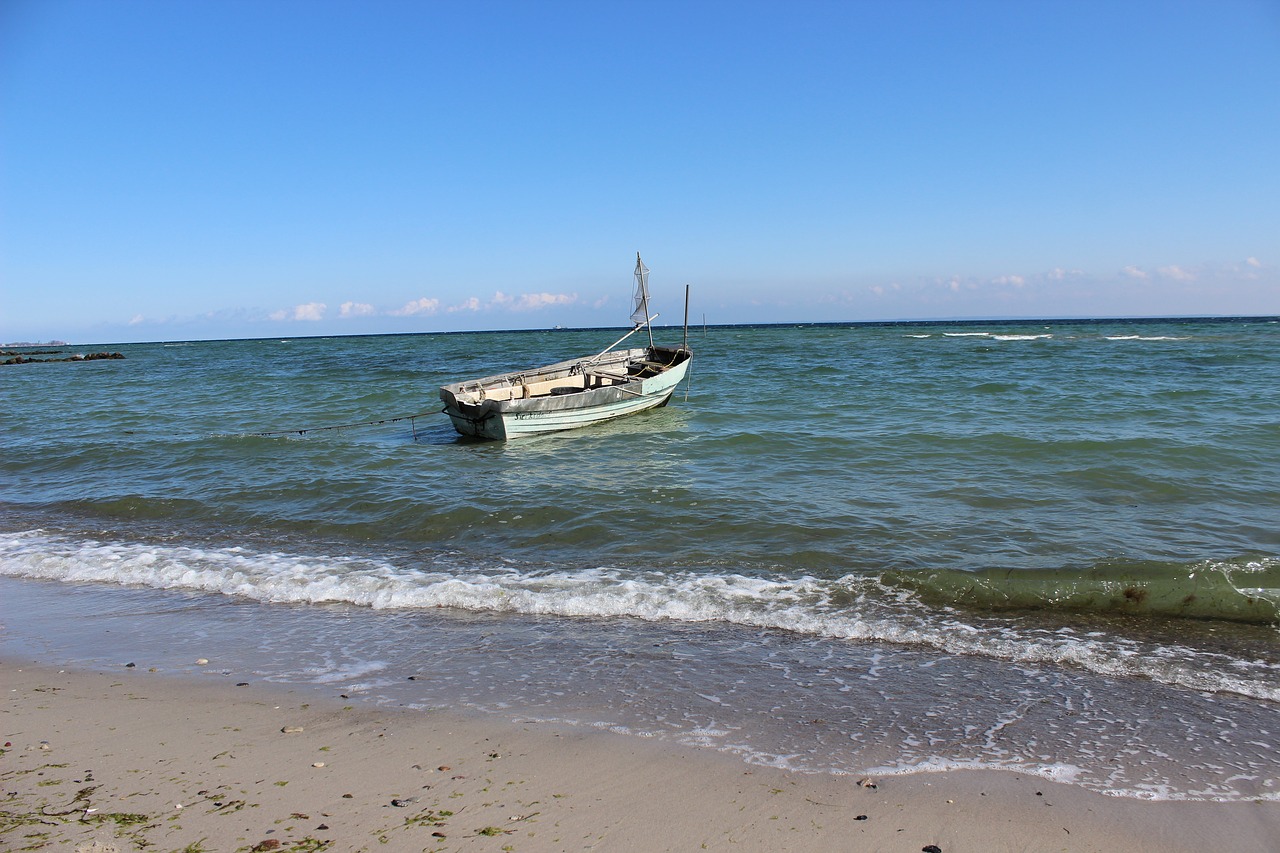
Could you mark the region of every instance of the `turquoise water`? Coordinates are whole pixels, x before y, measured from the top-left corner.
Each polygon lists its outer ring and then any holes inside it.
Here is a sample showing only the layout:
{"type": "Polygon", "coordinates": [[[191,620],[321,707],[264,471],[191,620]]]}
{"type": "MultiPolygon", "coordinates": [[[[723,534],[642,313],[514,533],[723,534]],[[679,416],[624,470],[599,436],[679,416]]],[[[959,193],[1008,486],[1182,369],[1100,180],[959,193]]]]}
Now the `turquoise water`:
{"type": "MultiPolygon", "coordinates": [[[[1231,741],[1214,718],[1280,728],[1280,322],[1257,319],[692,328],[693,374],[668,407],[595,428],[502,444],[461,440],[437,410],[440,384],[597,352],[618,334],[599,330],[118,345],[126,360],[0,367],[0,569],[6,589],[73,623],[83,612],[109,607],[118,638],[141,620],[172,649],[221,627],[242,664],[269,678],[358,683],[374,700],[506,709],[689,740],[804,769],[852,772],[946,766],[1028,767],[1112,792],[1143,796],[1273,796],[1278,751],[1231,741]],[[1160,765],[1081,749],[1081,730],[1040,720],[1032,749],[973,737],[1022,707],[1068,709],[1103,744],[1141,722],[1140,744],[1175,757],[1160,765]],[[412,695],[387,673],[413,667],[414,631],[446,644],[473,631],[499,638],[453,651],[470,671],[502,671],[499,695],[440,675],[432,694],[412,695]],[[807,698],[793,713],[892,732],[966,695],[966,712],[950,711],[952,735],[919,728],[888,753],[796,729],[783,712],[801,681],[807,698]],[[1174,748],[1202,726],[1228,772],[1180,781],[1195,762],[1174,748]],[[247,607],[293,626],[267,649],[253,632],[221,623],[247,607]],[[604,686],[590,700],[556,698],[566,673],[604,686]],[[681,659],[615,658],[600,649],[680,647],[681,659]],[[849,706],[852,682],[879,678],[874,698],[849,706]],[[978,679],[991,707],[950,687],[978,679]],[[740,669],[736,689],[720,682],[730,659],[740,669]],[[344,650],[298,667],[318,647],[344,650]],[[1129,775],[1088,769],[1121,760],[1129,775]],[[1156,718],[1174,713],[1177,739],[1156,718]]],[[[61,659],[109,659],[91,625],[57,632],[24,617],[4,616],[9,648],[40,648],[61,659]]]]}

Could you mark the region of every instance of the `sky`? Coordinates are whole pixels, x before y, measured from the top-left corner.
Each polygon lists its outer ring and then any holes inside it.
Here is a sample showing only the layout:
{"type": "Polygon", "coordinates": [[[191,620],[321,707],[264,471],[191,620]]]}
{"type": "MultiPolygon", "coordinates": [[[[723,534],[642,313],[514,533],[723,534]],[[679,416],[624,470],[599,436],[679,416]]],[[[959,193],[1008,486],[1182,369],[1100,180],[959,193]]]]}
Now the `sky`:
{"type": "Polygon", "coordinates": [[[679,322],[689,284],[691,319],[715,323],[1280,314],[1280,0],[1041,2],[658,0],[475,0],[471,2],[288,0],[0,0],[0,341],[113,342],[627,325],[635,253],[644,256],[659,322],[679,322]]]}

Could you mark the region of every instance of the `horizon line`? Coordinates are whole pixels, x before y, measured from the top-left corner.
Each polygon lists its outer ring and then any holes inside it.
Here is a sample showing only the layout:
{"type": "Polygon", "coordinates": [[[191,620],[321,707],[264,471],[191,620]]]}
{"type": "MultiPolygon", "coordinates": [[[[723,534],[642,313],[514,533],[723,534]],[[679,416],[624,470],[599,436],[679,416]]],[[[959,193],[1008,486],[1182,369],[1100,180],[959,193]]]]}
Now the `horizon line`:
{"type": "MultiPolygon", "coordinates": [[[[716,328],[831,327],[922,326],[950,324],[985,325],[1004,323],[1027,323],[1184,322],[1280,321],[1280,314],[1231,314],[1219,315],[1193,314],[1189,315],[1046,316],[955,317],[943,318],[831,321],[801,321],[722,323],[691,323],[689,327],[716,328]]],[[[160,339],[144,341],[106,341],[90,343],[52,340],[0,343],[0,347],[26,348],[44,346],[122,346],[160,344],[285,340],[333,339],[379,337],[478,334],[516,334],[525,333],[606,331],[626,328],[626,324],[597,326],[567,327],[558,326],[528,329],[468,329],[432,331],[297,335],[264,335],[248,337],[173,339],[160,339]]],[[[683,324],[664,324],[653,327],[657,329],[683,328],[683,324]]]]}

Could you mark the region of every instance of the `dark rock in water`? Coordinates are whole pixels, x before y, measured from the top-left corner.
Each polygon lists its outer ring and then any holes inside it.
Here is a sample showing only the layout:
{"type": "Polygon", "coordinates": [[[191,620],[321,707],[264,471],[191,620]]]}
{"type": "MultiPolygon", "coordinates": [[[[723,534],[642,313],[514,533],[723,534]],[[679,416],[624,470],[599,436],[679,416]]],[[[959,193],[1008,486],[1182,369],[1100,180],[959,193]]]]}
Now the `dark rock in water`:
{"type": "Polygon", "coordinates": [[[30,356],[14,354],[14,358],[10,358],[1,363],[6,365],[17,364],[54,362],[75,362],[125,359],[124,355],[118,352],[101,352],[84,355],[78,354],[62,358],[31,358],[30,356]]]}

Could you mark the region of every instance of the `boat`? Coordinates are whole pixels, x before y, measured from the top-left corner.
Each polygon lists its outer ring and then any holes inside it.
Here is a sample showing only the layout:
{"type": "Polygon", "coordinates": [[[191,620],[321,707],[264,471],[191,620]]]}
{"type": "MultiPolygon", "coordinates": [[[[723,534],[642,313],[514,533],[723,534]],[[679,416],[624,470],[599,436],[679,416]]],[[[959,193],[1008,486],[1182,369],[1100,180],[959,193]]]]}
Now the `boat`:
{"type": "Polygon", "coordinates": [[[458,433],[476,438],[501,441],[587,426],[666,405],[691,366],[692,353],[687,343],[687,321],[684,344],[668,346],[654,344],[652,322],[659,316],[649,314],[648,271],[637,252],[632,330],[600,353],[538,367],[444,385],[439,392],[444,408],[458,433]],[[618,348],[623,342],[644,328],[648,330],[649,346],[618,348]]]}

